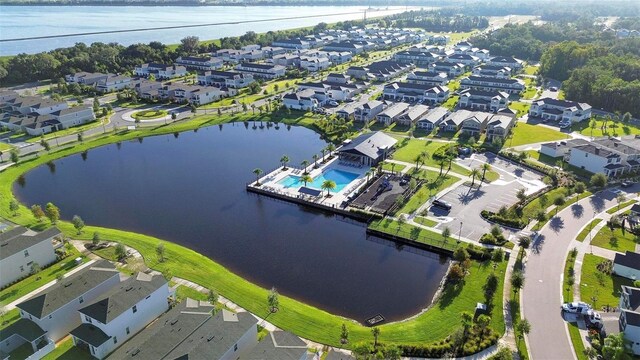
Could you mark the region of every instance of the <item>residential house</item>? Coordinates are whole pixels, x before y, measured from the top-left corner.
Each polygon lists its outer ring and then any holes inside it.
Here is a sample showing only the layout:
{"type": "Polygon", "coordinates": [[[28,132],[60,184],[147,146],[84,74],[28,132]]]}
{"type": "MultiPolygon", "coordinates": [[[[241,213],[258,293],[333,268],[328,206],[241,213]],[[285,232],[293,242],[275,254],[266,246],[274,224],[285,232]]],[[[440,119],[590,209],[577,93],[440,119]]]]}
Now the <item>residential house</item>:
{"type": "Polygon", "coordinates": [[[542,144],[540,149],[540,153],[551,157],[556,158],[562,157],[568,160],[568,156],[571,148],[576,147],[574,146],[589,144],[589,141],[582,139],[578,138],[564,141],[546,143],[542,144]]]}
{"type": "MultiPolygon", "coordinates": [[[[613,273],[620,276],[633,280],[640,280],[640,254],[635,252],[630,251],[626,251],[625,255],[618,253],[615,254],[613,265],[613,273]]],[[[636,209],[640,206],[637,204],[635,204],[636,209]]]]}
{"type": "Polygon", "coordinates": [[[55,349],[55,342],[47,337],[47,332],[41,328],[35,323],[27,319],[22,318],[3,328],[0,332],[0,359],[4,360],[8,360],[10,357],[9,353],[28,343],[31,347],[32,352],[27,359],[40,359],[55,349]]]}
{"type": "Polygon", "coordinates": [[[310,72],[317,72],[328,68],[331,64],[328,57],[315,57],[317,56],[308,57],[304,56],[300,58],[300,68],[304,69],[310,72]]]}
{"type": "Polygon", "coordinates": [[[327,82],[330,82],[338,84],[345,84],[349,83],[350,79],[351,78],[347,75],[338,73],[330,73],[327,77],[327,82]]]}
{"type": "Polygon", "coordinates": [[[472,71],[472,75],[480,77],[494,77],[498,78],[507,79],[512,76],[512,69],[508,67],[504,66],[479,65],[475,67],[472,71]]]}
{"type": "Polygon", "coordinates": [[[385,109],[376,116],[378,122],[388,126],[395,122],[398,117],[406,111],[410,104],[400,102],[392,104],[385,109]]]}
{"type": "Polygon", "coordinates": [[[118,91],[132,87],[132,78],[127,76],[109,74],[109,75],[95,83],[95,89],[102,93],[107,93],[111,92],[118,91]]]}
{"type": "Polygon", "coordinates": [[[444,72],[428,71],[415,71],[408,74],[407,78],[407,82],[433,86],[438,85],[442,86],[446,85],[449,81],[448,75],[444,72]]]}
{"type": "Polygon", "coordinates": [[[367,80],[370,78],[369,69],[365,67],[357,66],[352,66],[347,69],[346,74],[347,75],[354,79],[367,80]]]}
{"type": "Polygon", "coordinates": [[[54,263],[57,259],[52,242],[55,237],[61,234],[57,228],[53,227],[38,233],[36,233],[23,227],[19,226],[1,233],[0,234],[0,275],[0,288],[3,288],[10,284],[31,274],[32,268],[36,263],[42,268],[54,263]]]}
{"type": "Polygon", "coordinates": [[[312,82],[298,84],[298,90],[311,89],[316,90],[316,97],[319,101],[323,102],[331,100],[339,101],[343,101],[351,99],[356,95],[362,92],[364,88],[362,85],[349,82],[350,83],[334,82],[327,80],[328,81],[311,83],[312,82]],[[320,93],[324,94],[320,97],[320,93]]]}
{"type": "Polygon", "coordinates": [[[473,76],[474,75],[461,79],[460,84],[460,89],[469,89],[487,91],[503,91],[509,94],[518,94],[525,90],[525,85],[523,81],[519,79],[504,79],[487,77],[473,76]]]}
{"type": "Polygon", "coordinates": [[[283,106],[289,109],[302,110],[307,111],[311,111],[319,106],[319,101],[313,96],[317,93],[312,89],[303,89],[305,90],[300,90],[294,93],[288,93],[283,96],[283,106]]]}
{"type": "Polygon", "coordinates": [[[426,113],[429,109],[429,107],[425,105],[417,104],[419,105],[410,106],[407,110],[397,117],[396,121],[399,125],[406,126],[411,126],[426,113]]]}
{"type": "Polygon", "coordinates": [[[449,109],[442,107],[437,107],[430,109],[416,121],[416,128],[425,130],[430,132],[439,126],[450,113],[449,109]]]}
{"type": "Polygon", "coordinates": [[[177,57],[175,64],[186,67],[188,69],[205,71],[210,70],[216,70],[222,68],[224,64],[224,62],[222,58],[213,57],[209,56],[186,56],[182,57],[177,57]]]}
{"type": "Polygon", "coordinates": [[[14,113],[17,115],[44,115],[53,113],[53,112],[68,108],[68,104],[63,101],[56,101],[52,99],[48,99],[37,96],[22,96],[7,100],[3,105],[3,111],[6,113],[14,113]]]}
{"type": "Polygon", "coordinates": [[[158,95],[158,90],[164,86],[161,82],[149,81],[144,79],[139,81],[134,85],[134,89],[138,97],[148,100],[152,100],[157,99],[158,95]]]}
{"type": "Polygon", "coordinates": [[[472,67],[480,63],[480,59],[477,57],[472,55],[462,54],[452,54],[445,58],[444,61],[447,62],[455,64],[462,64],[468,67],[472,67]]]}
{"type": "Polygon", "coordinates": [[[99,260],[77,272],[60,280],[52,286],[24,301],[16,305],[20,312],[21,318],[34,322],[42,329],[48,333],[48,337],[54,341],[60,340],[81,323],[81,319],[77,311],[100,296],[104,294],[120,282],[120,274],[113,264],[106,260],[99,260]]]}
{"type": "Polygon", "coordinates": [[[507,56],[497,56],[499,57],[494,57],[487,61],[485,65],[494,66],[505,66],[510,68],[515,71],[519,71],[523,68],[524,64],[522,60],[507,56]]]}
{"type": "Polygon", "coordinates": [[[538,99],[533,101],[529,110],[529,116],[532,117],[556,121],[570,121],[573,123],[588,120],[591,116],[592,107],[588,104],[571,101],[548,98],[538,99]]]}
{"type": "Polygon", "coordinates": [[[440,131],[447,132],[457,132],[461,126],[464,120],[471,116],[472,112],[467,110],[458,110],[450,113],[439,123],[440,131]]]}
{"type": "Polygon", "coordinates": [[[346,51],[339,52],[333,51],[329,51],[331,52],[327,52],[327,57],[328,55],[329,60],[332,64],[337,65],[345,63],[351,61],[353,57],[353,53],[346,51]]]}
{"type": "Polygon", "coordinates": [[[152,321],[168,310],[170,293],[167,282],[162,275],[150,275],[142,273],[137,273],[119,284],[103,295],[78,310],[81,316],[81,324],[70,332],[76,346],[87,349],[95,357],[99,359],[103,358],[144,328],[152,321]]]}
{"type": "Polygon", "coordinates": [[[263,78],[268,79],[274,79],[285,76],[286,67],[279,65],[267,64],[245,63],[241,63],[235,68],[238,72],[246,74],[251,74],[255,77],[263,78]]]}
{"type": "MultiPolygon", "coordinates": [[[[468,134],[472,136],[478,136],[485,131],[490,118],[492,117],[492,113],[482,112],[468,112],[462,121],[460,125],[460,130],[464,133],[468,134]]],[[[465,112],[468,110],[460,110],[458,112],[465,112]]]]}
{"type": "Polygon", "coordinates": [[[101,73],[81,72],[65,75],[65,81],[68,83],[75,83],[83,85],[92,86],[98,81],[103,78],[107,76],[108,74],[101,73]]]}
{"type": "Polygon", "coordinates": [[[372,63],[367,66],[368,72],[369,77],[379,81],[387,81],[393,78],[401,75],[405,73],[411,69],[411,65],[402,64],[395,61],[379,61],[372,63]]]}
{"type": "Polygon", "coordinates": [[[497,138],[499,138],[503,140],[506,139],[510,132],[516,121],[516,117],[512,114],[507,114],[499,113],[491,116],[486,125],[485,130],[487,140],[492,141],[497,138]]]}
{"type": "Polygon", "coordinates": [[[359,102],[354,102],[346,104],[343,108],[335,112],[336,116],[346,120],[354,119],[355,117],[356,109],[360,107],[364,104],[364,100],[359,102]]]}
{"type": "Polygon", "coordinates": [[[280,47],[274,47],[268,46],[262,48],[262,53],[263,51],[265,57],[270,58],[271,58],[277,55],[285,54],[288,51],[284,48],[280,47]]]}
{"type": "Polygon", "coordinates": [[[448,62],[441,61],[437,61],[428,69],[438,72],[444,72],[448,74],[450,78],[453,78],[463,74],[465,70],[465,66],[464,64],[448,62]]]}
{"type": "Polygon", "coordinates": [[[343,41],[339,42],[336,42],[325,45],[323,50],[326,51],[349,52],[353,54],[359,54],[365,51],[365,45],[359,43],[354,41],[343,41]]]}
{"type": "Polygon", "coordinates": [[[608,148],[604,146],[593,143],[575,146],[570,149],[568,162],[572,165],[588,171],[592,173],[603,173],[606,175],[611,177],[619,175],[624,172],[625,167],[622,163],[622,157],[619,152],[608,148]]]}
{"type": "Polygon", "coordinates": [[[242,50],[234,49],[219,49],[213,53],[214,56],[220,58],[225,62],[232,62],[232,58],[235,58],[241,51],[242,50]]]}
{"type": "Polygon", "coordinates": [[[144,360],[169,359],[199,359],[232,360],[241,359],[258,345],[257,324],[256,318],[249,313],[245,312],[234,313],[225,309],[219,311],[214,314],[212,304],[187,299],[163,315],[108,356],[109,360],[139,359],[144,360]]]}
{"type": "Polygon", "coordinates": [[[422,48],[418,48],[414,47],[404,51],[400,51],[394,54],[393,59],[398,62],[404,64],[414,65],[420,67],[426,67],[440,60],[441,56],[437,54],[433,53],[426,49],[422,48]]]}
{"type": "Polygon", "coordinates": [[[283,54],[277,55],[266,61],[270,63],[287,67],[298,67],[300,66],[301,58],[299,55],[291,54],[286,53],[288,54],[283,54]]]}
{"type": "Polygon", "coordinates": [[[153,76],[158,80],[162,80],[173,79],[173,78],[186,76],[188,74],[187,70],[185,66],[177,65],[171,65],[155,63],[148,63],[135,67],[135,71],[136,76],[148,78],[148,77],[153,76]]]}
{"type": "Polygon", "coordinates": [[[628,286],[622,286],[619,306],[620,312],[619,323],[619,327],[630,347],[631,351],[635,355],[640,355],[640,288],[628,286]]]}
{"type": "Polygon", "coordinates": [[[355,108],[354,116],[354,120],[359,121],[366,122],[370,121],[376,117],[379,113],[383,111],[384,107],[384,103],[380,101],[374,100],[370,100],[369,102],[363,103],[359,106],[355,108]]]}
{"type": "Polygon", "coordinates": [[[383,97],[386,99],[400,100],[409,102],[418,101],[428,104],[439,104],[445,101],[449,96],[449,89],[445,86],[435,86],[412,83],[407,83],[395,82],[385,86],[383,90],[383,97]]]}
{"type": "Polygon", "coordinates": [[[460,92],[460,96],[458,104],[459,108],[465,108],[473,110],[490,111],[496,112],[501,109],[507,108],[509,95],[505,92],[499,91],[487,91],[467,89],[460,92]]]}
{"type": "Polygon", "coordinates": [[[372,167],[385,160],[397,142],[397,140],[379,131],[360,135],[354,139],[346,141],[337,151],[339,159],[343,161],[353,162],[359,164],[372,167]]]}
{"type": "Polygon", "coordinates": [[[273,42],[272,41],[272,46],[275,47],[279,47],[284,48],[290,50],[309,49],[311,46],[309,42],[305,40],[299,39],[284,39],[280,40],[277,40],[273,42]]]}
{"type": "Polygon", "coordinates": [[[243,73],[228,71],[207,71],[199,74],[198,73],[197,80],[200,85],[204,85],[215,86],[221,88],[230,88],[237,89],[249,86],[250,84],[254,82],[254,76],[250,73],[243,73]]]}
{"type": "Polygon", "coordinates": [[[277,330],[269,333],[252,349],[247,354],[240,357],[243,360],[265,360],[269,359],[286,360],[305,360],[309,359],[307,349],[307,344],[294,334],[284,331],[277,330]]]}
{"type": "Polygon", "coordinates": [[[356,360],[354,357],[348,354],[335,350],[329,350],[328,354],[325,358],[325,360],[356,360]]]}

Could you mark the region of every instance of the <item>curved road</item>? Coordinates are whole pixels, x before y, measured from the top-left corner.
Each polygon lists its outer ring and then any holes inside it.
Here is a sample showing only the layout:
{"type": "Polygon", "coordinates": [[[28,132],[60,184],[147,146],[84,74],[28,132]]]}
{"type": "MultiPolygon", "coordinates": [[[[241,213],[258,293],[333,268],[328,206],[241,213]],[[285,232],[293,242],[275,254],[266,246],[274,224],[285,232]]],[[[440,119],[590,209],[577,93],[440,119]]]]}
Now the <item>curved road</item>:
{"type": "MultiPolygon", "coordinates": [[[[528,337],[531,355],[533,360],[564,360],[575,359],[565,322],[562,317],[560,309],[562,302],[562,278],[564,270],[565,259],[569,251],[570,244],[582,228],[591,221],[594,216],[617,204],[614,193],[606,189],[561,211],[545,225],[532,245],[525,267],[525,285],[522,293],[523,315],[531,323],[532,329],[528,337]]],[[[636,187],[632,188],[637,191],[636,187]]]]}

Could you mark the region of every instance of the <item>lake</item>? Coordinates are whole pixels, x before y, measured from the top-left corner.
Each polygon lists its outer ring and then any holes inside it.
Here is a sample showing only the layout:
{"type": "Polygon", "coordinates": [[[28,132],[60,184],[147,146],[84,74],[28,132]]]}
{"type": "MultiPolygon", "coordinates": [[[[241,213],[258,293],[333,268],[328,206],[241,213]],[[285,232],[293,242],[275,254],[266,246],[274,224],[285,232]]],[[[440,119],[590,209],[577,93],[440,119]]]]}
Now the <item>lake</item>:
{"type": "Polygon", "coordinates": [[[266,171],[276,167],[282,154],[288,154],[293,165],[310,158],[327,144],[314,132],[302,127],[253,129],[237,122],[179,134],[144,138],[142,142],[134,141],[91,149],[85,157],[77,154],[34,169],[25,175],[23,184],[14,184],[14,190],[19,199],[28,205],[52,202],[60,207],[63,218],[68,220],[77,214],[88,224],[129,230],[151,235],[186,246],[211,258],[243,277],[266,288],[276,287],[279,292],[334,313],[362,321],[379,313],[389,320],[398,320],[413,315],[429,304],[447,268],[446,261],[431,253],[408,248],[399,251],[391,242],[366,236],[363,224],[301,206],[246,192],[245,184],[255,178],[251,171],[258,166],[266,171]]]}
{"type": "MultiPolygon", "coordinates": [[[[315,16],[311,18],[280,20],[263,22],[202,27],[159,30],[125,33],[105,34],[0,43],[0,55],[12,55],[20,53],[33,53],[71,46],[78,42],[90,43],[95,42],[116,42],[126,45],[159,41],[167,44],[178,43],[182,38],[192,35],[198,36],[201,40],[243,35],[250,30],[257,33],[310,26],[323,22],[330,23],[347,20],[362,19],[365,6],[252,6],[248,7],[236,6],[0,6],[0,39],[10,39],[54,35],[130,29],[245,21],[304,16],[315,16]]],[[[404,11],[406,7],[397,6],[368,12],[369,17],[387,15],[404,11]]]]}

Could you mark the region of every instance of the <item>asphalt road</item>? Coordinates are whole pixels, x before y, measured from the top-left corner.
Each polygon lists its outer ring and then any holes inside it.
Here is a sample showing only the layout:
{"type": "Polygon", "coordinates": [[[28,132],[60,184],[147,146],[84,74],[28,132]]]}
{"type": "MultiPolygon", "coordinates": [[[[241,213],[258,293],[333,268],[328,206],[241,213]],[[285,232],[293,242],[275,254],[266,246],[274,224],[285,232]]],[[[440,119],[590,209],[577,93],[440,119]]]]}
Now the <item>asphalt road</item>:
{"type": "MultiPolygon", "coordinates": [[[[570,342],[565,322],[562,317],[560,309],[562,302],[561,294],[564,263],[569,250],[569,245],[583,227],[592,220],[594,213],[599,213],[617,204],[614,193],[610,191],[603,191],[591,197],[582,200],[558,213],[541,231],[533,244],[525,266],[525,285],[522,291],[523,307],[523,313],[532,325],[532,329],[528,337],[532,359],[549,360],[566,360],[575,358],[570,342]]],[[[638,190],[637,185],[629,190],[638,190]]]]}

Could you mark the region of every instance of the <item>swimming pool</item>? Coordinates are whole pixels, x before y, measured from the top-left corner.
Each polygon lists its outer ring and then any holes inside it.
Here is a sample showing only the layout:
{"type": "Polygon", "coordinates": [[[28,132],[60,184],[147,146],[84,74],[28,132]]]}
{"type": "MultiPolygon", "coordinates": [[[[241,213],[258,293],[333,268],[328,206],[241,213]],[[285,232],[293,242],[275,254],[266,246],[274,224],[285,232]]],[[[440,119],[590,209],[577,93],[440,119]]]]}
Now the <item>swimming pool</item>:
{"type": "MultiPolygon", "coordinates": [[[[326,180],[333,180],[336,184],[336,188],[330,191],[335,193],[340,192],[346,186],[358,177],[359,175],[357,174],[335,169],[330,169],[315,177],[312,182],[308,182],[306,186],[310,188],[321,190],[322,183],[326,180]]],[[[299,176],[288,175],[277,183],[285,188],[298,188],[304,186],[304,182],[300,180],[299,176]]]]}

